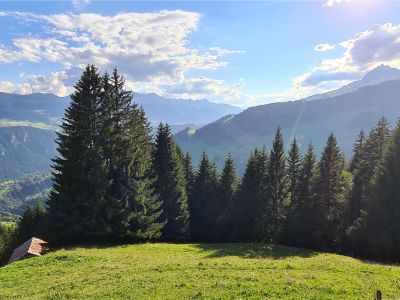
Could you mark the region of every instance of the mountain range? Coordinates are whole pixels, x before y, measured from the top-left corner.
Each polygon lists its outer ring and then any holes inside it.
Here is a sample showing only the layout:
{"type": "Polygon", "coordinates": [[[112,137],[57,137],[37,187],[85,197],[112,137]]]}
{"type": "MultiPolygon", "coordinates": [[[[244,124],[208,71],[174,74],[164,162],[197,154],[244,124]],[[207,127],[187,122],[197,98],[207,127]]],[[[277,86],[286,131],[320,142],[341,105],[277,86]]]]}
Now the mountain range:
{"type": "Polygon", "coordinates": [[[197,130],[186,130],[175,135],[176,139],[183,149],[191,153],[196,162],[204,150],[221,166],[227,153],[231,152],[237,164],[239,171],[243,172],[250,151],[256,147],[270,146],[276,129],[279,125],[288,146],[289,141],[295,138],[300,142],[303,150],[311,141],[318,155],[321,152],[330,133],[334,133],[337,137],[344,153],[347,158],[351,157],[353,144],[361,128],[368,132],[382,116],[386,117],[393,125],[400,116],[400,70],[382,66],[365,75],[362,79],[344,87],[327,95],[321,95],[296,101],[262,105],[249,108],[238,114],[226,116],[197,130]]]}
{"type": "Polygon", "coordinates": [[[363,76],[361,80],[354,81],[336,90],[331,91],[327,93],[314,95],[304,99],[308,101],[324,99],[349,93],[353,92],[364,86],[375,85],[386,81],[395,80],[400,80],[400,70],[385,65],[381,65],[370,71],[363,76]]]}
{"type": "MultiPolygon", "coordinates": [[[[20,177],[31,173],[49,170],[51,160],[56,154],[55,135],[55,131],[64,114],[65,109],[69,104],[69,97],[59,97],[55,95],[38,93],[29,95],[23,95],[0,93],[0,180],[20,177]]],[[[154,128],[160,122],[169,123],[174,133],[189,127],[198,128],[227,114],[241,112],[240,108],[231,105],[214,103],[207,100],[185,100],[167,99],[155,94],[147,94],[133,93],[134,101],[143,107],[154,128]]]]}
{"type": "MultiPolygon", "coordinates": [[[[201,100],[179,99],[170,99],[164,98],[154,93],[148,94],[133,93],[134,101],[143,107],[151,123],[156,125],[160,122],[169,123],[173,127],[180,129],[184,126],[197,127],[201,125],[207,124],[219,118],[228,114],[241,112],[241,108],[226,104],[213,103],[205,99],[201,100]]],[[[69,97],[61,97],[51,94],[44,94],[38,93],[27,95],[23,95],[0,93],[0,122],[13,121],[40,123],[55,127],[60,121],[70,101],[69,97]]]]}
{"type": "MultiPolygon", "coordinates": [[[[190,152],[196,163],[204,150],[221,165],[228,151],[232,153],[240,172],[243,171],[249,153],[253,148],[270,145],[277,126],[281,127],[286,141],[296,137],[304,149],[309,142],[313,143],[318,154],[322,149],[330,132],[336,134],[347,158],[351,156],[352,146],[358,132],[362,129],[368,131],[384,115],[393,124],[400,115],[400,70],[382,66],[364,75],[362,79],[331,93],[291,102],[267,104],[249,108],[241,112],[239,108],[229,105],[212,103],[206,100],[182,100],[166,99],[154,94],[134,94],[135,100],[143,106],[151,121],[155,124],[160,121],[175,124],[175,132],[179,129],[188,128],[175,134],[175,138],[184,150],[190,152]],[[201,128],[201,123],[210,123],[201,128]]],[[[22,177],[33,172],[48,171],[53,157],[56,153],[55,139],[55,130],[69,102],[67,97],[59,97],[49,94],[20,95],[0,93],[0,180],[22,177]]]]}

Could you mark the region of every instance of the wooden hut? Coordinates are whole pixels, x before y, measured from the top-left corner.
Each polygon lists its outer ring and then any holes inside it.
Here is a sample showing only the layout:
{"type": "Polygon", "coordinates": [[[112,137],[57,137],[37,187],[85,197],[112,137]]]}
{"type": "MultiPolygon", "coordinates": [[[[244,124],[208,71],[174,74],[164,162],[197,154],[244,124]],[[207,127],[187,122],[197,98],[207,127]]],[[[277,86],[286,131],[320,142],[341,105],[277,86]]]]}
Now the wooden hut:
{"type": "Polygon", "coordinates": [[[46,252],[47,250],[47,242],[37,238],[33,237],[27,241],[23,244],[14,250],[12,255],[8,263],[12,263],[19,260],[28,258],[33,257],[40,256],[46,252]]]}

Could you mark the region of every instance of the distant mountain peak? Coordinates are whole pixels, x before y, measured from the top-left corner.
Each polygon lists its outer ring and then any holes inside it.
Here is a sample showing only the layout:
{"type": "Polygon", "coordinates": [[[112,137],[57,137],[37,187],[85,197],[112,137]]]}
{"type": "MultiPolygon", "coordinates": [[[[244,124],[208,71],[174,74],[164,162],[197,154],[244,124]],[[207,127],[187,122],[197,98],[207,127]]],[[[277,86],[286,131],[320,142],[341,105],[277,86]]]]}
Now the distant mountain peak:
{"type": "Polygon", "coordinates": [[[386,81],[392,79],[400,79],[400,70],[383,64],[365,74],[361,81],[367,82],[382,81],[386,81]]]}
{"type": "Polygon", "coordinates": [[[357,91],[360,88],[366,86],[374,85],[382,83],[386,81],[396,80],[400,80],[400,70],[383,64],[369,71],[359,80],[354,81],[336,90],[331,91],[324,94],[319,94],[308,97],[303,100],[307,101],[325,99],[357,91]]]}

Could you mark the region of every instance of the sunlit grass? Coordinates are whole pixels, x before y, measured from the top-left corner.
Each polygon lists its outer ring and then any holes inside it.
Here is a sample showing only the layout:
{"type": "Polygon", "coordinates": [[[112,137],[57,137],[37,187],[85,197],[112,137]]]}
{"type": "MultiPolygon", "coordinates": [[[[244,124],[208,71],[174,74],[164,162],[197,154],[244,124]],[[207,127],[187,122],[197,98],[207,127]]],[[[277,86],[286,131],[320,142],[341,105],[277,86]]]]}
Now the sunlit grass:
{"type": "Polygon", "coordinates": [[[18,262],[0,269],[0,299],[170,299],[331,299],[372,299],[376,289],[381,289],[386,299],[400,297],[400,267],[367,263],[348,257],[331,254],[323,254],[300,249],[263,245],[241,244],[207,245],[144,244],[127,246],[96,248],[79,248],[72,250],[63,250],[40,257],[18,262]]]}

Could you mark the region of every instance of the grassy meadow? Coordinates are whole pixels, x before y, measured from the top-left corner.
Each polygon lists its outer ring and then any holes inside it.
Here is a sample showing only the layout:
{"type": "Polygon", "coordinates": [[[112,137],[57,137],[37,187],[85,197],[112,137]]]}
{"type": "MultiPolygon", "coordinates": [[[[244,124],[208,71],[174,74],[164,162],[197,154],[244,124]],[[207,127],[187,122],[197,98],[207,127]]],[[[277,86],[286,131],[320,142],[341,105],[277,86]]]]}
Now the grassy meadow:
{"type": "Polygon", "coordinates": [[[0,268],[0,299],[235,299],[373,299],[376,289],[382,289],[384,299],[400,297],[400,267],[362,262],[356,259],[338,255],[319,253],[300,249],[256,244],[224,244],[220,245],[198,244],[143,244],[125,246],[96,248],[79,248],[54,252],[41,257],[25,260],[0,268]]]}

